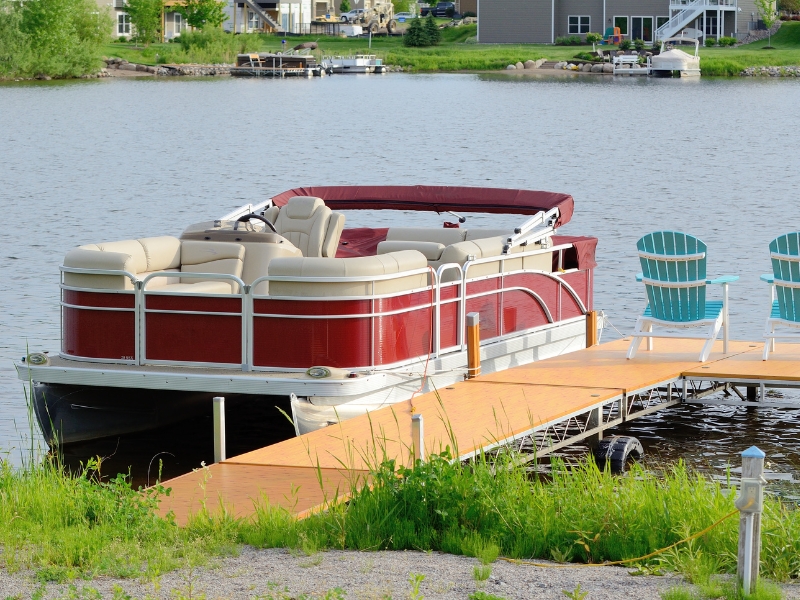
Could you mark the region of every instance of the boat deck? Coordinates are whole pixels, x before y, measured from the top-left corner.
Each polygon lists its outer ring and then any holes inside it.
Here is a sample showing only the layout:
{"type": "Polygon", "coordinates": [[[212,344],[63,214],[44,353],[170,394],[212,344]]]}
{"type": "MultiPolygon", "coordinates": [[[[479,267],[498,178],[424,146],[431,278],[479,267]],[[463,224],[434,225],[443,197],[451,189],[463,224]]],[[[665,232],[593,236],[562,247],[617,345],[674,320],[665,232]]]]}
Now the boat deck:
{"type": "Polygon", "coordinates": [[[389,458],[410,465],[412,450],[411,414],[419,413],[424,419],[424,444],[427,455],[449,448],[451,454],[463,459],[506,443],[529,438],[540,456],[581,439],[601,436],[605,428],[683,402],[702,401],[701,382],[714,382],[706,391],[714,391],[731,383],[753,387],[764,385],[800,386],[800,345],[781,344],[767,362],[761,360],[763,342],[731,342],[728,354],[722,354],[722,342],[717,342],[707,363],[697,362],[701,340],[657,339],[654,351],[641,350],[633,361],[625,358],[629,340],[620,340],[468,380],[317,431],[241,455],[163,483],[173,491],[160,503],[162,515],[172,510],[180,525],[205,505],[212,512],[223,505],[239,518],[252,515],[258,502],[282,506],[301,517],[347,495],[352,486],[363,483],[371,467],[389,458]]]}

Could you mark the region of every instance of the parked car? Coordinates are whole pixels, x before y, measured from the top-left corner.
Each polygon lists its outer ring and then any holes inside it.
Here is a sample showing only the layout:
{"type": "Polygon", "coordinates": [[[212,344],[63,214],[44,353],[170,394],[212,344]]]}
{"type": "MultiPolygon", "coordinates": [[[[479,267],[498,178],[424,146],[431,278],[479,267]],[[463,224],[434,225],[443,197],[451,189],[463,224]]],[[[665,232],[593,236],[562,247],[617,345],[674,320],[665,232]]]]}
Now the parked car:
{"type": "Polygon", "coordinates": [[[430,13],[432,13],[434,17],[453,17],[456,10],[454,2],[438,2],[434,7],[425,7],[421,8],[421,16],[426,16],[430,13]]]}
{"type": "Polygon", "coordinates": [[[417,18],[416,14],[409,12],[402,12],[394,14],[394,18],[399,22],[403,22],[410,19],[417,18]]]}
{"type": "Polygon", "coordinates": [[[340,21],[344,23],[352,23],[356,22],[360,20],[364,13],[364,9],[355,9],[340,15],[340,21]]]}

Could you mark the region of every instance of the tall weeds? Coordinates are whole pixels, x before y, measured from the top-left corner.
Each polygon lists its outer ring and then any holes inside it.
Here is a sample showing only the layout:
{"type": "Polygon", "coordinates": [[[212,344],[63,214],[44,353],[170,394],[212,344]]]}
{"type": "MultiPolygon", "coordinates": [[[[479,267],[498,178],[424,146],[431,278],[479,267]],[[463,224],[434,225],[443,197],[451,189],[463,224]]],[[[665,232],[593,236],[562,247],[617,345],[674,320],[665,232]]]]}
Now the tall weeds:
{"type": "MultiPolygon", "coordinates": [[[[0,560],[7,568],[35,568],[43,579],[57,580],[99,574],[154,577],[170,569],[200,564],[211,556],[235,553],[238,545],[296,548],[311,553],[329,548],[368,550],[434,550],[477,557],[486,565],[501,555],[512,558],[586,562],[614,561],[639,557],[676,542],[707,527],[733,510],[733,489],[688,471],[680,462],[659,476],[636,466],[622,477],[598,469],[592,461],[569,465],[555,461],[549,478],[532,477],[512,453],[502,453],[490,462],[483,456],[466,463],[453,462],[446,452],[410,469],[387,460],[372,472],[371,485],[352,488],[347,502],[332,501],[326,510],[298,521],[290,512],[258,498],[252,519],[235,519],[222,507],[211,507],[194,516],[186,527],[177,527],[171,518],[158,518],[155,509],[165,490],[159,487],[143,492],[134,491],[122,474],[108,481],[100,478],[100,464],[92,461],[78,473],[69,473],[53,459],[19,471],[1,462],[0,471],[0,560]]],[[[738,519],[734,516],[699,538],[643,562],[679,571],[696,580],[708,579],[708,573],[733,573],[736,566],[738,519]]],[[[771,497],[766,500],[762,526],[762,574],[780,581],[800,576],[800,511],[771,497]]]]}

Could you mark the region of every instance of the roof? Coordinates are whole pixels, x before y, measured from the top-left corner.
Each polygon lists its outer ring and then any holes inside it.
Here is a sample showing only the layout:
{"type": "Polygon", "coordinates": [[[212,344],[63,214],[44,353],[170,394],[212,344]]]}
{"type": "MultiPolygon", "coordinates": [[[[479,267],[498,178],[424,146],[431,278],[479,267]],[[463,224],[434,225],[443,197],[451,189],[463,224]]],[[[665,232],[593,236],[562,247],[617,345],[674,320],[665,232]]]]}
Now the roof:
{"type": "Polygon", "coordinates": [[[275,205],[283,207],[294,196],[309,196],[322,198],[329,207],[335,210],[369,209],[430,211],[437,212],[453,211],[531,215],[558,207],[560,215],[556,226],[562,226],[570,220],[574,209],[574,201],[571,195],[553,192],[515,189],[450,186],[416,186],[315,186],[295,188],[274,196],[272,200],[275,205]]]}

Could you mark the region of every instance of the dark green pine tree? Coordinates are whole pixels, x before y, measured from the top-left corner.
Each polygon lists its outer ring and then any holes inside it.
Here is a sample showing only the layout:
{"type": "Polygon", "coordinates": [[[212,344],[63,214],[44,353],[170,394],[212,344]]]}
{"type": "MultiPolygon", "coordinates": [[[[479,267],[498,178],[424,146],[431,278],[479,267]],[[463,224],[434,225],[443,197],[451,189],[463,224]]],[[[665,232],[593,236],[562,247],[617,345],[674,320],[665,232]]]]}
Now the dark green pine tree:
{"type": "Polygon", "coordinates": [[[425,42],[426,38],[424,29],[422,19],[418,18],[413,18],[403,38],[403,45],[409,47],[418,47],[427,45],[425,42]]]}
{"type": "Polygon", "coordinates": [[[424,28],[425,38],[425,46],[429,46],[438,45],[441,41],[441,33],[432,14],[429,13],[428,17],[425,20],[424,28]]]}

